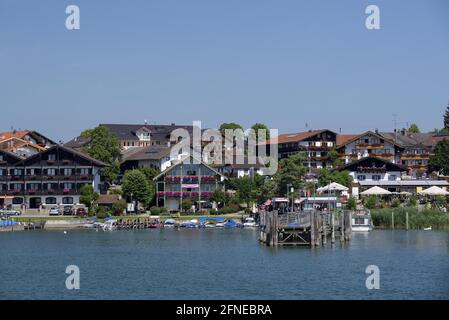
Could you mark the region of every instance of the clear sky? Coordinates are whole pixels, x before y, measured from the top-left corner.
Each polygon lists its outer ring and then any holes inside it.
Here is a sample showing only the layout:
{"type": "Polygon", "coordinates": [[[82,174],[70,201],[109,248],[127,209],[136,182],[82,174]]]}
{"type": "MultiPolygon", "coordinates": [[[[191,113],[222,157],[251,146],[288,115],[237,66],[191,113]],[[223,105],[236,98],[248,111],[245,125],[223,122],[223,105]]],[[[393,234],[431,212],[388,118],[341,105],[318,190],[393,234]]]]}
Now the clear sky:
{"type": "Polygon", "coordinates": [[[347,133],[356,133],[374,129],[393,130],[393,114],[397,114],[398,126],[405,126],[405,122],[417,122],[423,131],[442,126],[442,115],[449,100],[449,1],[443,0],[343,0],[338,1],[296,0],[173,0],[114,1],[96,0],[44,1],[0,0],[0,130],[21,129],[35,129],[56,140],[67,140],[86,128],[102,123],[164,123],[190,124],[194,120],[203,120],[203,127],[215,127],[224,122],[235,121],[246,127],[260,121],[282,132],[304,131],[306,122],[310,129],[326,128],[347,133]],[[66,5],[77,4],[81,12],[81,30],[70,31],[65,28],[66,5]],[[368,30],[365,26],[365,9],[370,3],[380,6],[381,30],[368,30]]]}

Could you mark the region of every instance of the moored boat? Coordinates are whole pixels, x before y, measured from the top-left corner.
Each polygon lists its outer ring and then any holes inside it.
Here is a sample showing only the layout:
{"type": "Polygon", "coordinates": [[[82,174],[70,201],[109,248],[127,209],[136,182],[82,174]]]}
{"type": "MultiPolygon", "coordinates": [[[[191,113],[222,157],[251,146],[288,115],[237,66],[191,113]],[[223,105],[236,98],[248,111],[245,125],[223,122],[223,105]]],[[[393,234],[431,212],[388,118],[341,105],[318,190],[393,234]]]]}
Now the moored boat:
{"type": "Polygon", "coordinates": [[[372,230],[373,228],[371,216],[369,210],[359,210],[361,211],[356,211],[352,216],[352,231],[355,232],[368,232],[372,230]]]}

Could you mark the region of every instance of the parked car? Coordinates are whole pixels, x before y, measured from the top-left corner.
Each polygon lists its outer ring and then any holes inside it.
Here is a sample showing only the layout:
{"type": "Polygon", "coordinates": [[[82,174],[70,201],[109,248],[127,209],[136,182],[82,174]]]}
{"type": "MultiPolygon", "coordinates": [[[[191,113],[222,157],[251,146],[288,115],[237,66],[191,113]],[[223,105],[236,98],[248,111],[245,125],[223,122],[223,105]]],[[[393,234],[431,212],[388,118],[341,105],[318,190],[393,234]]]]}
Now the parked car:
{"type": "Polygon", "coordinates": [[[50,209],[49,214],[51,216],[57,215],[61,215],[62,213],[60,209],[56,207],[54,207],[50,209]]]}
{"type": "Polygon", "coordinates": [[[17,216],[21,215],[21,211],[17,210],[7,209],[0,209],[0,216],[7,216],[5,217],[13,216],[17,216]]]}
{"type": "Polygon", "coordinates": [[[87,210],[86,212],[85,208],[78,208],[76,211],[76,216],[80,216],[83,217],[87,215],[87,210]]]}
{"type": "Polygon", "coordinates": [[[63,215],[73,215],[73,211],[71,206],[65,206],[63,210],[63,215]]]}

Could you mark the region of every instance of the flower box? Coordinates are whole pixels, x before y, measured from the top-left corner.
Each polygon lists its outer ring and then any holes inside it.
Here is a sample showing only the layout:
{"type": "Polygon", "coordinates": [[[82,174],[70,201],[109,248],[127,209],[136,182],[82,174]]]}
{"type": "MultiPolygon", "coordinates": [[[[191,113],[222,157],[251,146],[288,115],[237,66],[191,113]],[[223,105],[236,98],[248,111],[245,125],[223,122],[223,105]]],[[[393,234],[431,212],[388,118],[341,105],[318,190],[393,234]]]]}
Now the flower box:
{"type": "Polygon", "coordinates": [[[47,160],[47,164],[50,165],[56,164],[54,163],[57,161],[54,160],[47,160]]]}
{"type": "Polygon", "coordinates": [[[172,196],[175,197],[180,197],[181,196],[181,192],[172,192],[172,196]]]}
{"type": "Polygon", "coordinates": [[[69,193],[70,191],[70,189],[66,188],[64,188],[63,191],[63,193],[69,193]]]}
{"type": "Polygon", "coordinates": [[[191,193],[189,192],[182,192],[182,196],[187,198],[188,197],[192,196],[191,195],[191,193]]]}
{"type": "Polygon", "coordinates": [[[64,160],[61,162],[65,165],[67,165],[71,163],[71,161],[69,160],[64,160]]]}
{"type": "Polygon", "coordinates": [[[36,190],[34,189],[29,189],[28,192],[30,194],[35,194],[36,192],[36,190]]]}
{"type": "Polygon", "coordinates": [[[163,192],[157,192],[157,196],[159,197],[163,197],[165,193],[163,192]]]}

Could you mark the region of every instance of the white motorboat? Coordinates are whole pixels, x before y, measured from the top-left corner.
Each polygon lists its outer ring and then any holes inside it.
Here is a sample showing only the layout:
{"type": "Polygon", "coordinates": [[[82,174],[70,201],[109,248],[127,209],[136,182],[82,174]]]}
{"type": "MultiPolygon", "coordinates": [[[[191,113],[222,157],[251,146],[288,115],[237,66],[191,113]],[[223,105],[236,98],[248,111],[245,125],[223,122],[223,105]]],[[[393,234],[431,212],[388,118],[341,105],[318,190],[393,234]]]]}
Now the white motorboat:
{"type": "Polygon", "coordinates": [[[431,225],[430,227],[427,227],[422,230],[426,231],[431,231],[432,229],[431,225]]]}
{"type": "Polygon", "coordinates": [[[226,222],[224,221],[222,222],[221,220],[219,223],[218,221],[215,225],[215,227],[219,228],[223,228],[224,227],[226,222]]]}
{"type": "Polygon", "coordinates": [[[248,216],[243,224],[243,226],[246,228],[253,228],[258,226],[254,218],[249,217],[248,216]]]}
{"type": "Polygon", "coordinates": [[[165,220],[163,227],[164,225],[164,228],[174,228],[176,223],[176,220],[172,219],[169,219],[165,220]]]}
{"type": "Polygon", "coordinates": [[[364,211],[358,211],[353,214],[352,219],[352,231],[355,232],[367,232],[372,231],[373,228],[371,216],[369,211],[368,211],[362,210],[364,211]]]}

